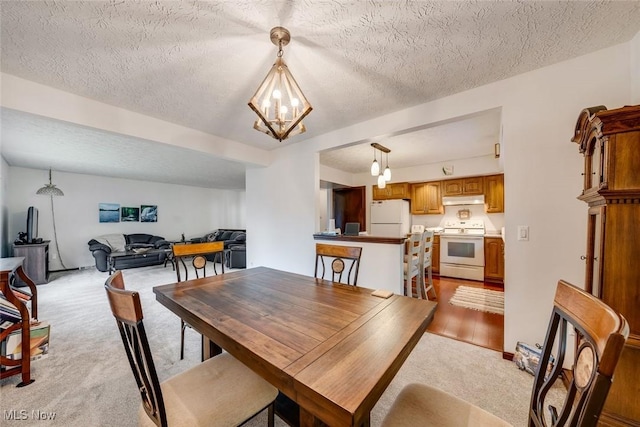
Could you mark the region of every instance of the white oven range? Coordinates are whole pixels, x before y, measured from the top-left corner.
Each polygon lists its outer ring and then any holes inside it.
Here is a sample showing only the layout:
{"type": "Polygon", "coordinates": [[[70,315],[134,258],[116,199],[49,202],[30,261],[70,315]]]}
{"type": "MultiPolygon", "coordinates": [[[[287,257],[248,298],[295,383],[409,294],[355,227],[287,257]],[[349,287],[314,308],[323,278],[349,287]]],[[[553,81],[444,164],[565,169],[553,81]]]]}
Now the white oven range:
{"type": "Polygon", "coordinates": [[[475,220],[464,221],[449,221],[445,223],[444,229],[440,237],[440,275],[445,276],[480,281],[484,281],[484,234],[485,230],[483,221],[475,220]]]}

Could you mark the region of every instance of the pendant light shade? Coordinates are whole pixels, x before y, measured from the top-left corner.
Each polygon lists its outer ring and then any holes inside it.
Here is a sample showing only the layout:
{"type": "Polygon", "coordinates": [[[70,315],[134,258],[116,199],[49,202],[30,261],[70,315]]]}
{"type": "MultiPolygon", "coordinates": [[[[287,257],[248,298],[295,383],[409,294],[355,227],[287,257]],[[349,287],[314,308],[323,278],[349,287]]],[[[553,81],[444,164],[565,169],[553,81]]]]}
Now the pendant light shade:
{"type": "Polygon", "coordinates": [[[391,180],[391,170],[388,165],[388,152],[386,155],[386,166],[383,175],[386,182],[387,180],[387,182],[391,180]]]}
{"type": "Polygon", "coordinates": [[[378,177],[377,184],[380,189],[384,189],[386,186],[386,181],[383,175],[381,173],[378,177]]]}
{"type": "Polygon", "coordinates": [[[51,169],[49,169],[49,183],[37,190],[36,194],[41,195],[60,196],[64,196],[64,193],[52,183],[51,174],[51,169]]]}
{"type": "Polygon", "coordinates": [[[380,167],[375,155],[376,154],[376,150],[374,148],[374,159],[370,169],[370,172],[372,176],[378,176],[380,171],[380,167]]]}

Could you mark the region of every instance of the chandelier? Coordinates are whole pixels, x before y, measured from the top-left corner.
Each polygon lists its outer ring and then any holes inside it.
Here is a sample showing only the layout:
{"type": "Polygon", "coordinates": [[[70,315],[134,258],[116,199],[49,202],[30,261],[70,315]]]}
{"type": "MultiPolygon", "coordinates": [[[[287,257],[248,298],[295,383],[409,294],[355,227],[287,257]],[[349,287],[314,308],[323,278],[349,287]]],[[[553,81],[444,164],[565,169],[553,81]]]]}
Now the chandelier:
{"type": "Polygon", "coordinates": [[[374,149],[374,159],[372,163],[370,172],[372,176],[377,176],[377,184],[379,188],[384,189],[386,186],[386,182],[391,181],[391,171],[388,164],[388,154],[391,150],[377,143],[371,143],[371,145],[374,149]],[[380,151],[380,160],[382,163],[382,158],[383,152],[386,156],[386,166],[382,174],[380,171],[380,165],[377,160],[377,152],[380,151]]]}
{"type": "Polygon", "coordinates": [[[259,117],[254,124],[255,129],[265,133],[281,142],[291,136],[305,132],[306,128],[302,122],[303,118],[311,112],[312,108],[293,77],[283,59],[283,49],[290,41],[290,34],[288,30],[282,27],[274,27],[270,33],[270,39],[278,48],[277,58],[271,69],[248,104],[259,117]]]}

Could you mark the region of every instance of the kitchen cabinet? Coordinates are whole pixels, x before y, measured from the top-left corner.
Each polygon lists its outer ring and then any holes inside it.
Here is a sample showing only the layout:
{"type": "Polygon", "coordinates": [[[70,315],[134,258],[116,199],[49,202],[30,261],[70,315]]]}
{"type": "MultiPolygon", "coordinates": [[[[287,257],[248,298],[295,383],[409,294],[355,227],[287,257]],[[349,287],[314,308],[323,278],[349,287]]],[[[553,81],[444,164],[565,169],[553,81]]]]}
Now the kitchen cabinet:
{"type": "Polygon", "coordinates": [[[439,275],[440,259],[440,235],[434,233],[434,238],[432,246],[432,274],[439,275]]]}
{"type": "Polygon", "coordinates": [[[423,214],[444,214],[444,208],[442,204],[441,189],[441,184],[440,180],[435,182],[430,182],[411,184],[411,213],[416,215],[423,214]]]}
{"type": "Polygon", "coordinates": [[[585,288],[624,316],[629,324],[630,334],[615,372],[615,377],[601,415],[600,424],[609,426],[640,425],[640,391],[637,380],[640,376],[640,311],[638,307],[640,292],[640,269],[634,262],[640,252],[640,175],[637,170],[640,163],[640,105],[608,110],[601,106],[583,110],[578,119],[572,141],[577,143],[584,158],[583,172],[584,176],[582,192],[577,198],[587,203],[586,254],[581,257],[585,260],[585,288]]]}
{"type": "Polygon", "coordinates": [[[475,176],[477,177],[472,177],[448,180],[442,181],[442,195],[445,196],[478,195],[484,194],[484,182],[482,176],[475,176]]]}
{"type": "Polygon", "coordinates": [[[411,196],[410,191],[409,183],[405,182],[403,183],[387,183],[385,188],[381,189],[376,185],[373,186],[373,200],[380,200],[403,199],[410,199],[411,196]]]}
{"type": "Polygon", "coordinates": [[[504,175],[502,174],[484,176],[485,213],[500,213],[504,212],[504,175]]]}
{"type": "Polygon", "coordinates": [[[504,243],[501,237],[484,237],[484,249],[485,259],[484,278],[486,282],[504,283],[504,243]]]}

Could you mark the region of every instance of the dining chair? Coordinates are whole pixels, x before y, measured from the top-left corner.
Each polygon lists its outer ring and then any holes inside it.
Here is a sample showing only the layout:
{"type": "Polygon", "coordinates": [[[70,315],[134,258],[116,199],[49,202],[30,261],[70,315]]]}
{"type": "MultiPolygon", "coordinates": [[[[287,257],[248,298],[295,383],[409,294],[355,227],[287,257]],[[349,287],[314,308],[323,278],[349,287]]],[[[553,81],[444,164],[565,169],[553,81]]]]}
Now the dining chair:
{"type": "MultiPolygon", "coordinates": [[[[422,249],[422,233],[411,233],[407,243],[408,244],[403,264],[404,278],[405,287],[404,291],[406,296],[413,297],[413,278],[416,277],[417,287],[420,288],[420,267],[422,264],[423,256],[421,255],[422,249]]],[[[420,294],[420,289],[417,289],[417,294],[420,294]]]]}
{"type": "MultiPolygon", "coordinates": [[[[561,279],[557,285],[552,312],[538,367],[533,384],[527,424],[531,427],[554,426],[572,426],[591,427],[597,424],[612,382],[615,368],[629,334],[629,326],[625,319],[599,299],[561,279]],[[570,345],[575,348],[573,359],[573,376],[564,396],[564,402],[555,402],[556,397],[547,399],[548,392],[562,373],[567,355],[568,335],[572,336],[570,345]],[[570,332],[570,327],[576,330],[577,344],[570,332]],[[545,416],[545,407],[549,411],[545,416]]],[[[414,383],[406,386],[399,394],[381,425],[388,427],[417,426],[510,426],[507,422],[476,406],[432,386],[414,383]]]]}
{"type": "Polygon", "coordinates": [[[358,277],[362,248],[358,247],[325,244],[317,243],[316,248],[315,273],[315,278],[324,278],[325,274],[325,261],[330,262],[331,272],[331,281],[338,282],[356,286],[358,277]],[[342,278],[348,263],[350,265],[343,283],[342,278]]]}
{"type": "Polygon", "coordinates": [[[222,353],[160,383],[143,323],[143,313],[139,292],[125,290],[124,280],[121,271],[117,271],[106,280],[105,287],[112,313],[115,318],[140,395],[142,403],[138,415],[138,426],[212,426],[216,425],[237,426],[242,424],[264,410],[268,408],[268,426],[274,427],[274,403],[278,390],[240,362],[227,353],[222,353]]]}
{"type": "Polygon", "coordinates": [[[434,233],[431,231],[424,231],[422,234],[422,249],[420,253],[422,259],[418,262],[424,267],[420,271],[419,279],[418,281],[421,289],[418,293],[418,298],[429,299],[429,290],[433,291],[434,299],[437,299],[437,294],[433,285],[432,272],[432,248],[434,237],[434,233]]]}
{"type": "MultiPolygon", "coordinates": [[[[195,272],[196,278],[199,278],[199,271],[202,271],[203,277],[206,277],[206,268],[207,260],[206,255],[215,255],[224,252],[224,242],[220,241],[214,242],[195,243],[179,244],[174,244],[172,247],[174,264],[178,282],[183,281],[181,271],[184,270],[184,281],[188,280],[188,271],[186,259],[190,259],[195,272]]],[[[180,351],[180,360],[184,359],[184,340],[186,327],[192,327],[180,318],[181,326],[180,351]]],[[[222,265],[222,273],[224,273],[224,259],[222,265]]],[[[217,276],[217,271],[214,264],[214,272],[217,276]]]]}

